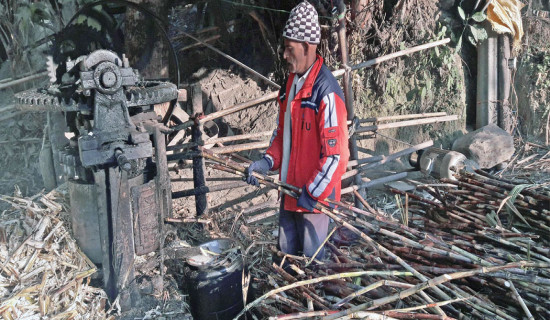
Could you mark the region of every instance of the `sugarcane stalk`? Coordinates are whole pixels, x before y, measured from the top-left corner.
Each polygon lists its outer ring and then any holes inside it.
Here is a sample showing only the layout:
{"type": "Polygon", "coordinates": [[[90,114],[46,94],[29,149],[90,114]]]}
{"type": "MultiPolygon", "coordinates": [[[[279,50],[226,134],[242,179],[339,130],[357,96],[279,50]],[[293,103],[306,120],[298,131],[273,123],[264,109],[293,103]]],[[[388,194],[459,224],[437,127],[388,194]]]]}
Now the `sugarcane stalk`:
{"type": "MultiPolygon", "coordinates": [[[[511,191],[516,185],[511,182],[512,181],[507,181],[503,179],[499,179],[487,173],[482,170],[476,170],[475,173],[469,172],[462,170],[460,174],[474,179],[478,179],[485,183],[506,189],[511,191]]],[[[546,201],[550,201],[550,196],[535,192],[531,190],[527,189],[523,189],[520,194],[523,193],[523,194],[531,196],[536,199],[546,201]]]]}
{"type": "Polygon", "coordinates": [[[357,297],[364,294],[376,289],[382,286],[386,285],[385,280],[380,280],[365,287],[349,295],[337,302],[332,305],[331,308],[336,309],[340,308],[343,305],[349,302],[356,297],[357,297]]]}
{"type": "Polygon", "coordinates": [[[424,290],[450,281],[468,277],[478,274],[489,273],[502,270],[509,268],[527,267],[550,268],[550,263],[539,263],[522,261],[520,262],[510,263],[505,265],[489,267],[484,267],[469,271],[445,274],[421,283],[409,289],[406,289],[394,295],[375,300],[356,306],[352,308],[329,316],[325,318],[327,320],[336,319],[354,312],[365,310],[365,309],[370,310],[395,301],[400,300],[424,290]]]}
{"type": "Polygon", "coordinates": [[[470,299],[464,302],[473,308],[491,316],[493,318],[501,320],[516,320],[492,304],[488,303],[486,301],[482,300],[475,295],[475,291],[472,295],[460,289],[457,285],[449,282],[444,285],[451,290],[459,297],[469,297],[470,299]]]}
{"type": "Polygon", "coordinates": [[[315,259],[318,254],[325,245],[333,246],[332,244],[328,242],[328,241],[333,234],[337,229],[338,228],[333,228],[330,232],[325,238],[324,240],[319,246],[311,258],[305,265],[305,267],[308,267],[315,259]]]}
{"type": "Polygon", "coordinates": [[[465,214],[462,212],[454,210],[448,210],[447,213],[450,217],[451,216],[458,218],[459,217],[466,220],[467,221],[474,224],[473,225],[474,229],[483,229],[486,224],[485,220],[480,219],[475,215],[465,214]]]}
{"type": "Polygon", "coordinates": [[[443,205],[424,198],[420,196],[407,192],[402,191],[394,188],[389,188],[390,191],[404,196],[408,194],[408,197],[433,206],[441,210],[445,209],[443,205]]]}
{"type": "Polygon", "coordinates": [[[343,263],[338,263],[328,262],[321,265],[315,265],[309,266],[313,269],[318,270],[323,270],[346,269],[374,269],[393,270],[397,270],[402,268],[401,266],[397,265],[380,264],[368,263],[355,262],[343,263]]]}
{"type": "Polygon", "coordinates": [[[402,312],[413,311],[420,310],[437,306],[445,306],[445,305],[470,299],[472,297],[468,297],[464,298],[459,298],[446,301],[436,302],[438,303],[424,305],[405,308],[395,309],[391,311],[402,312]]]}
{"type": "Polygon", "coordinates": [[[238,320],[242,315],[259,304],[267,298],[275,294],[286,291],[291,289],[314,284],[322,282],[336,279],[353,278],[362,276],[367,275],[393,275],[386,272],[382,273],[377,271],[360,271],[354,272],[340,273],[312,279],[299,281],[295,282],[279,288],[274,289],[264,294],[255,300],[245,306],[241,312],[234,317],[234,320],[238,320]]]}
{"type": "MultiPolygon", "coordinates": [[[[270,186],[274,187],[273,186],[279,189],[283,189],[281,191],[292,196],[292,194],[297,194],[293,192],[288,192],[291,191],[285,188],[280,185],[274,183],[270,186]]],[[[466,255],[469,253],[460,251],[460,250],[464,250],[452,245],[449,249],[454,250],[452,251],[458,252],[462,255],[466,255]]],[[[482,258],[477,257],[477,259],[472,257],[469,258],[474,260],[472,261],[476,261],[476,263],[485,263],[482,258]]],[[[333,210],[333,213],[336,215],[343,214],[337,210],[333,210]]],[[[418,231],[415,231],[414,234],[418,233],[418,231]]],[[[440,244],[442,243],[440,242],[436,242],[440,244]]],[[[336,219],[334,220],[338,222],[336,219]]],[[[386,235],[388,235],[387,232],[386,235]]],[[[408,240],[403,240],[406,241],[408,240]]]]}
{"type": "MultiPolygon", "coordinates": [[[[342,264],[351,263],[352,261],[347,257],[333,244],[329,242],[326,242],[326,246],[336,255],[340,258],[339,259],[343,261],[342,264]]],[[[337,228],[334,228],[333,231],[334,232],[337,228]]],[[[308,264],[306,266],[310,264],[308,262],[308,264]]]]}
{"type": "Polygon", "coordinates": [[[451,320],[456,318],[446,317],[440,315],[421,313],[415,313],[398,311],[388,310],[390,311],[385,311],[381,312],[381,314],[389,317],[393,317],[397,319],[407,319],[430,320],[444,320],[442,319],[451,320]]]}
{"type": "MultiPolygon", "coordinates": [[[[301,287],[300,290],[310,298],[312,299],[314,303],[324,310],[329,310],[330,308],[329,303],[320,297],[312,290],[306,287],[301,287]]],[[[291,283],[298,281],[298,280],[287,272],[285,270],[274,263],[273,263],[272,267],[287,281],[291,283]]]]}
{"type": "Polygon", "coordinates": [[[303,311],[305,312],[301,312],[289,314],[274,316],[269,317],[268,320],[288,320],[303,319],[316,317],[320,317],[328,315],[332,313],[332,311],[303,311]]]}
{"type": "Polygon", "coordinates": [[[534,320],[534,318],[533,316],[527,307],[524,301],[520,295],[519,294],[512,281],[509,281],[508,283],[513,294],[516,299],[519,303],[521,307],[527,316],[528,319],[530,320],[534,320]]]}
{"type": "Polygon", "coordinates": [[[479,236],[483,237],[490,240],[506,245],[511,247],[526,254],[530,254],[532,256],[544,261],[549,262],[550,262],[550,258],[548,258],[540,254],[533,252],[529,252],[528,249],[517,245],[511,242],[501,238],[497,236],[492,235],[480,232],[477,232],[479,236]]]}
{"type": "Polygon", "coordinates": [[[277,301],[285,304],[297,311],[304,312],[308,310],[305,308],[299,303],[289,298],[285,297],[284,297],[281,295],[274,295],[273,299],[274,298],[277,301]]]}
{"type": "Polygon", "coordinates": [[[550,286],[550,279],[546,278],[544,278],[534,275],[522,275],[514,274],[510,272],[498,272],[490,275],[493,277],[507,280],[511,280],[518,281],[525,283],[529,283],[529,285],[534,284],[538,284],[546,286],[550,286]]]}

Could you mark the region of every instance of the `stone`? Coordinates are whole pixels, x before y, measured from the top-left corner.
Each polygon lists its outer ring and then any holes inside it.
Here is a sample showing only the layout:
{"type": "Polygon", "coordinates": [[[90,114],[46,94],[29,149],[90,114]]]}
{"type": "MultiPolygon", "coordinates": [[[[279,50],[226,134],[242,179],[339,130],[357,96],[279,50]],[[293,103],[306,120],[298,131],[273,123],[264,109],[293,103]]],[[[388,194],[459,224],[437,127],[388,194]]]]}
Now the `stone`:
{"type": "Polygon", "coordinates": [[[469,159],[476,162],[480,168],[491,168],[503,162],[510,160],[515,151],[513,137],[506,131],[493,124],[490,124],[467,134],[459,138],[453,143],[452,150],[462,153],[469,159]]]}

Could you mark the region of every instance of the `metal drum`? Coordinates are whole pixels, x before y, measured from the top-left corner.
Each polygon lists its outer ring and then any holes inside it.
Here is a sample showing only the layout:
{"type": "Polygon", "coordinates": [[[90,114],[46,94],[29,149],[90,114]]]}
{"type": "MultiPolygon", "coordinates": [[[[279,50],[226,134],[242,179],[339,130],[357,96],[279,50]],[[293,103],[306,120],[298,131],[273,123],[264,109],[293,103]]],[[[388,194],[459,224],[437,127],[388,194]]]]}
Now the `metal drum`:
{"type": "Polygon", "coordinates": [[[205,249],[202,254],[194,255],[186,258],[184,269],[184,280],[183,287],[189,295],[191,312],[195,320],[214,319],[212,320],[232,319],[244,308],[243,295],[243,277],[248,273],[244,264],[240,248],[233,239],[216,239],[200,245],[199,247],[205,249]]]}

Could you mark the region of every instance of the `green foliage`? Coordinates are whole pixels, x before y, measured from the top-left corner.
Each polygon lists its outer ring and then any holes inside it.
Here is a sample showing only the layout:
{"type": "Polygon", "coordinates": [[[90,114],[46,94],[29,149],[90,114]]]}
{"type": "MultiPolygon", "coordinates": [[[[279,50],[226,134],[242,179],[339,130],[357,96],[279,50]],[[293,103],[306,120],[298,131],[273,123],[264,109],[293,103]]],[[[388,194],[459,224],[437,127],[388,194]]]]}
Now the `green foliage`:
{"type": "Polygon", "coordinates": [[[485,40],[488,36],[487,32],[484,27],[477,24],[486,20],[487,16],[485,12],[481,11],[475,13],[471,15],[467,15],[462,7],[462,0],[457,8],[458,14],[462,21],[464,26],[460,36],[456,37],[456,35],[453,40],[456,44],[457,51],[461,50],[464,36],[465,36],[472,45],[477,46],[477,44],[485,40]]]}
{"type": "Polygon", "coordinates": [[[550,88],[550,51],[538,49],[534,47],[529,47],[527,52],[527,56],[532,63],[527,64],[529,70],[536,82],[536,86],[543,90],[546,90],[550,88]]]}
{"type": "MultiPolygon", "coordinates": [[[[416,112],[425,112],[438,111],[440,104],[434,104],[436,97],[454,92],[462,89],[460,86],[460,70],[456,67],[455,62],[454,52],[452,48],[448,46],[441,46],[428,50],[427,54],[421,55],[414,65],[411,71],[410,76],[412,88],[406,94],[407,102],[418,105],[417,110],[410,110],[416,112]]],[[[435,38],[432,41],[440,40],[446,37],[449,31],[447,27],[438,23],[438,31],[435,38]]]]}

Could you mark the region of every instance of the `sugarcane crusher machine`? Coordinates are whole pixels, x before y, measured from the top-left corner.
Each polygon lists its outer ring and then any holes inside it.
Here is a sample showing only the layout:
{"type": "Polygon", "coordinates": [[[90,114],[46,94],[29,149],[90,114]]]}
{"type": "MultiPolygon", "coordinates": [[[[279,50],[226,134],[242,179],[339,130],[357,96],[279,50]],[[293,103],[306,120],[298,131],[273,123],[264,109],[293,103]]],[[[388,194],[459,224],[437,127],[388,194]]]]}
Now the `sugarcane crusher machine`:
{"type": "Polygon", "coordinates": [[[127,59],[107,50],[98,50],[74,60],[67,60],[62,79],[46,88],[21,92],[16,98],[20,110],[48,112],[48,143],[41,153],[40,163],[46,186],[51,188],[65,181],[68,185],[73,233],[83,252],[95,263],[101,266],[103,286],[111,301],[117,297],[122,308],[127,309],[139,303],[140,298],[135,279],[135,256],[146,255],[161,248],[164,234],[164,218],[171,216],[171,192],[167,166],[165,143],[165,129],[154,109],[154,105],[177,100],[177,87],[173,83],[158,81],[141,81],[138,72],[130,67],[127,59]]]}

